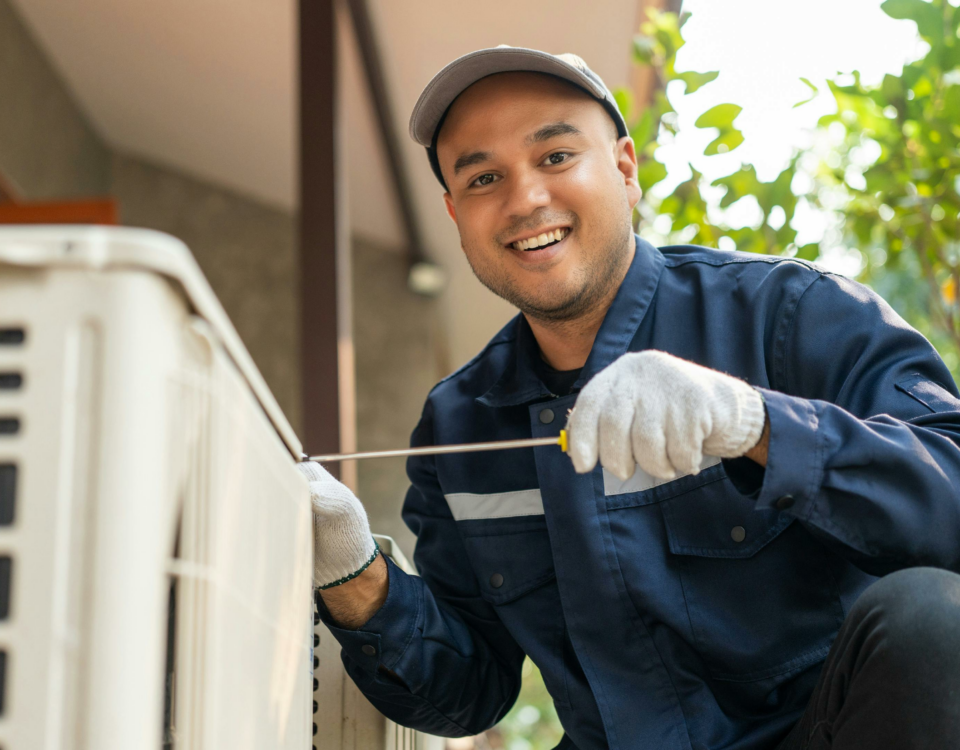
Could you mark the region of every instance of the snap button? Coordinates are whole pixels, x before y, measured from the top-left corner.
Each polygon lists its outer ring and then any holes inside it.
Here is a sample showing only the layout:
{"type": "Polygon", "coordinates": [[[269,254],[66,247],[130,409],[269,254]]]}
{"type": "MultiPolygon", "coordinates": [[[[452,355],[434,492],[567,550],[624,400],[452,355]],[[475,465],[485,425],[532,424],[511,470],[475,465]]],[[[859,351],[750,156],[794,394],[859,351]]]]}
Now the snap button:
{"type": "Polygon", "coordinates": [[[504,581],[504,576],[498,573],[495,573],[490,577],[489,582],[492,588],[499,588],[503,585],[504,581]]]}
{"type": "Polygon", "coordinates": [[[546,408],[541,410],[539,414],[539,419],[541,423],[545,424],[549,424],[553,422],[555,417],[553,409],[546,408]]]}
{"type": "Polygon", "coordinates": [[[793,506],[795,502],[794,496],[788,494],[781,497],[776,501],[776,508],[780,510],[785,510],[793,506]]]}
{"type": "Polygon", "coordinates": [[[734,541],[738,543],[742,542],[745,538],[746,534],[744,527],[740,526],[735,526],[731,531],[731,537],[734,541]]]}
{"type": "Polygon", "coordinates": [[[375,646],[368,644],[366,644],[361,647],[362,652],[368,656],[376,656],[377,650],[375,646]]]}

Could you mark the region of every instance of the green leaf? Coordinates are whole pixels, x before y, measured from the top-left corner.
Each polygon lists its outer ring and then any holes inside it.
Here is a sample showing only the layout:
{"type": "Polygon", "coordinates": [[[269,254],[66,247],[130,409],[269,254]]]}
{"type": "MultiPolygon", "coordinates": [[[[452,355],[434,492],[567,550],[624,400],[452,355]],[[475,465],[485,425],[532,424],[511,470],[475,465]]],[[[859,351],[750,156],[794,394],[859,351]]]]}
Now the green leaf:
{"type": "Polygon", "coordinates": [[[635,144],[635,148],[638,152],[643,150],[656,134],[654,123],[654,114],[652,109],[648,108],[644,112],[637,124],[630,130],[630,134],[635,144]]]}
{"type": "Polygon", "coordinates": [[[912,88],[916,99],[928,97],[933,93],[933,84],[927,76],[923,76],[916,82],[912,88]]]}
{"type": "Polygon", "coordinates": [[[881,5],[881,9],[892,18],[900,20],[913,20],[917,25],[919,33],[929,41],[941,42],[943,35],[943,21],[940,8],[932,3],[921,0],[886,0],[881,5]]]}
{"type": "Polygon", "coordinates": [[[625,121],[629,122],[632,117],[633,103],[633,96],[631,91],[624,87],[618,87],[613,93],[617,106],[625,121]]]}
{"type": "Polygon", "coordinates": [[[731,152],[744,142],[744,137],[740,131],[734,129],[725,132],[710,143],[703,152],[707,156],[731,152]]]}
{"type": "Polygon", "coordinates": [[[881,90],[887,102],[894,105],[904,98],[904,94],[903,83],[899,77],[890,74],[886,74],[883,79],[881,85],[881,90]]]}
{"type": "Polygon", "coordinates": [[[715,106],[703,113],[695,122],[697,128],[716,128],[720,131],[717,136],[707,147],[704,152],[705,155],[714,155],[731,151],[738,147],[744,141],[742,133],[733,126],[733,122],[743,109],[739,105],[724,103],[715,106]]]}
{"type": "Polygon", "coordinates": [[[667,170],[665,166],[659,162],[653,159],[648,159],[639,165],[637,172],[638,181],[642,190],[646,192],[654,185],[663,180],[667,175],[667,170]]]}
{"type": "Polygon", "coordinates": [[[635,61],[644,65],[652,65],[657,55],[658,45],[655,39],[647,36],[639,35],[635,35],[633,41],[633,53],[635,61]]]}
{"type": "Polygon", "coordinates": [[[819,89],[808,79],[804,77],[800,77],[800,81],[802,82],[811,89],[811,94],[807,98],[793,104],[793,108],[799,107],[813,100],[818,95],[819,89]]]}
{"type": "Polygon", "coordinates": [[[675,57],[677,51],[682,44],[682,39],[680,39],[675,29],[661,27],[657,29],[655,37],[664,50],[664,56],[668,59],[675,57]]]}
{"type": "Polygon", "coordinates": [[[956,85],[952,85],[945,89],[942,100],[944,109],[944,114],[949,122],[954,123],[960,122],[960,86],[956,85]]]}
{"type": "Polygon", "coordinates": [[[714,127],[723,129],[732,127],[733,120],[739,115],[743,108],[738,105],[729,103],[723,103],[715,106],[703,113],[695,122],[695,126],[699,128],[707,128],[714,127]]]}
{"type": "Polygon", "coordinates": [[[704,73],[690,71],[676,74],[676,79],[681,80],[686,84],[685,94],[692,94],[700,88],[718,77],[719,71],[712,71],[704,73]]]}
{"type": "Polygon", "coordinates": [[[720,208],[726,208],[744,196],[757,194],[761,190],[762,185],[757,178],[755,169],[752,164],[730,174],[716,179],[710,184],[725,187],[726,191],[720,203],[720,208]]]}

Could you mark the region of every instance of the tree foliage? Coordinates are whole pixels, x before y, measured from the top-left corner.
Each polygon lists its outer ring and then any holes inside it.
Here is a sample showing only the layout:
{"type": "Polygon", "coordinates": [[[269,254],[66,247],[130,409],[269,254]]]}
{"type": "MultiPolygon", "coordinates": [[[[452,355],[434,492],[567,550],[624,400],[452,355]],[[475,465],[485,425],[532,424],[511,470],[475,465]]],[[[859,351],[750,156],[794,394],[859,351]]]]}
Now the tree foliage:
{"type": "MultiPolygon", "coordinates": [[[[881,7],[891,18],[913,20],[928,51],[920,59],[905,65],[899,75],[887,75],[878,85],[865,85],[857,71],[830,79],[824,92],[803,78],[811,93],[798,107],[819,96],[832,96],[837,112],[820,117],[812,141],[818,147],[796,152],[776,179],[761,182],[752,163],[709,183],[696,171],[669,194],[645,203],[646,216],[669,215],[672,235],[682,241],[717,246],[722,237],[730,237],[738,250],[790,256],[816,261],[828,250],[821,242],[798,246],[795,219],[799,205],[824,213],[835,228],[832,243],[861,253],[860,280],[872,284],[905,317],[933,340],[956,375],[960,361],[960,193],[960,11],[945,0],[886,0],[881,7]],[[756,199],[762,218],[747,227],[726,226],[722,210],[745,198],[756,199]],[[719,202],[709,196],[722,192],[719,202]]],[[[667,170],[657,159],[657,149],[677,134],[677,118],[666,92],[671,82],[682,81],[688,94],[716,79],[717,72],[677,72],[675,56],[684,43],[677,15],[652,11],[633,44],[636,62],[654,68],[659,86],[652,103],[637,114],[628,92],[617,91],[617,99],[631,127],[639,158],[638,178],[645,192],[666,178],[667,170]]],[[[713,107],[696,119],[696,128],[714,128],[715,136],[705,151],[706,156],[734,151],[744,140],[735,123],[741,107],[731,103],[713,107]]]]}

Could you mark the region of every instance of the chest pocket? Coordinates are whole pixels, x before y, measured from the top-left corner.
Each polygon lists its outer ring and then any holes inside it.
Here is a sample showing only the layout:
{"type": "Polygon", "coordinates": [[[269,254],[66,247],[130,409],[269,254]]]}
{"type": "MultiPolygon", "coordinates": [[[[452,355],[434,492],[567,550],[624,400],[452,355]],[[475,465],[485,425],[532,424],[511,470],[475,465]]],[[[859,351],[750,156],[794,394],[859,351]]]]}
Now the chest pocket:
{"type": "Polygon", "coordinates": [[[512,602],[555,578],[551,547],[544,517],[542,515],[520,518],[462,521],[457,524],[477,577],[482,597],[492,605],[502,605],[512,602]]]}
{"type": "Polygon", "coordinates": [[[698,649],[714,679],[735,682],[766,681],[758,690],[758,700],[775,683],[824,658],[844,617],[836,585],[823,560],[824,550],[795,518],[774,510],[757,510],[753,501],[739,494],[719,466],[716,480],[660,503],[669,551],[679,572],[692,632],[698,649]]]}
{"type": "Polygon", "coordinates": [[[525,517],[459,521],[458,525],[467,554],[477,577],[481,597],[493,606],[501,620],[521,647],[541,671],[547,689],[557,705],[569,709],[568,670],[575,659],[570,645],[557,586],[550,541],[543,515],[525,517]]]}

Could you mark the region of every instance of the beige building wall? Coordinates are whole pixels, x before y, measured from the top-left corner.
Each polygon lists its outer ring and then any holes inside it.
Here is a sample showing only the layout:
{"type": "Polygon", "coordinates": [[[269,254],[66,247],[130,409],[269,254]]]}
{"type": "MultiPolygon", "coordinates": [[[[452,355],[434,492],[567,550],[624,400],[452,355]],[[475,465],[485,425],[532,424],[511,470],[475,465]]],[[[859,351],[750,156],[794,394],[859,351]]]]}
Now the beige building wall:
{"type": "Polygon", "coordinates": [[[107,195],[110,188],[110,152],[90,126],[42,52],[34,42],[20,18],[6,0],[0,0],[0,171],[23,198],[36,200],[107,195]]]}
{"type": "Polygon", "coordinates": [[[298,260],[296,223],[294,215],[181,173],[128,156],[113,156],[112,193],[118,199],[122,224],[161,230],[187,243],[295,430],[301,427],[300,389],[298,260]]]}
{"type": "MultiPolygon", "coordinates": [[[[296,215],[173,169],[111,150],[96,133],[8,0],[0,0],[0,171],[27,200],[113,195],[118,201],[122,224],[158,229],[178,237],[188,244],[293,427],[299,431],[302,419],[299,344],[299,278],[296,215]]],[[[362,450],[407,446],[429,389],[448,369],[438,325],[438,301],[416,296],[407,290],[404,256],[380,244],[356,238],[353,244],[353,285],[357,391],[358,446],[362,450]]],[[[412,554],[413,538],[398,515],[408,485],[402,458],[360,462],[358,467],[359,495],[368,510],[374,531],[394,536],[405,554],[412,554]]]]}
{"type": "MultiPolygon", "coordinates": [[[[434,384],[448,373],[448,362],[443,349],[439,300],[413,294],[406,288],[407,266],[405,256],[355,237],[353,259],[354,328],[356,354],[358,448],[362,451],[407,447],[411,433],[419,420],[426,397],[434,384]]],[[[403,457],[358,461],[358,495],[368,509],[371,527],[375,532],[392,536],[406,556],[412,559],[414,537],[401,520],[399,512],[408,484],[403,457]]]]}

